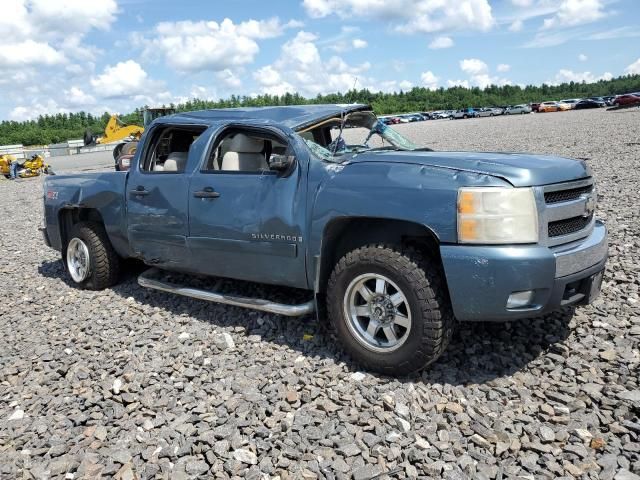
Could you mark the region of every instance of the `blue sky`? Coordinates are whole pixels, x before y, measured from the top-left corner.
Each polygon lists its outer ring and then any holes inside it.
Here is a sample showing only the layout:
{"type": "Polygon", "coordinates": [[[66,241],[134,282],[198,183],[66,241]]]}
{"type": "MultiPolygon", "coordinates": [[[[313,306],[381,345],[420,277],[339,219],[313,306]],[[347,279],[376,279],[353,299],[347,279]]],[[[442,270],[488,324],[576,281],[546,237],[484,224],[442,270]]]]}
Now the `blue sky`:
{"type": "Polygon", "coordinates": [[[215,99],[232,95],[297,92],[307,96],[364,87],[379,91],[396,91],[417,86],[434,88],[458,85],[483,87],[490,84],[530,84],[590,81],[640,71],[640,2],[633,0],[236,0],[220,1],[170,0],[3,0],[0,24],[0,118],[21,120],[47,113],[84,110],[127,113],[137,106],[179,102],[194,97],[215,99]]]}

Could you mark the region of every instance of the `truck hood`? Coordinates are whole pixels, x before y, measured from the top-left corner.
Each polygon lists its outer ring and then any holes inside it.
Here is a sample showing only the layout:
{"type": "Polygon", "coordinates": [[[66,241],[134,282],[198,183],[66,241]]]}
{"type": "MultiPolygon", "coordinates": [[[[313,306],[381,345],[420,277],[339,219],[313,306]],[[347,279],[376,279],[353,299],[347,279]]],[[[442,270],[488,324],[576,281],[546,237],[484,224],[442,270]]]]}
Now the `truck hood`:
{"type": "Polygon", "coordinates": [[[505,180],[517,187],[536,186],[570,181],[590,177],[591,173],[589,168],[583,160],[570,159],[562,157],[519,153],[473,152],[400,151],[374,151],[355,154],[345,163],[379,162],[392,163],[408,163],[440,168],[450,169],[494,176],[505,180]]]}

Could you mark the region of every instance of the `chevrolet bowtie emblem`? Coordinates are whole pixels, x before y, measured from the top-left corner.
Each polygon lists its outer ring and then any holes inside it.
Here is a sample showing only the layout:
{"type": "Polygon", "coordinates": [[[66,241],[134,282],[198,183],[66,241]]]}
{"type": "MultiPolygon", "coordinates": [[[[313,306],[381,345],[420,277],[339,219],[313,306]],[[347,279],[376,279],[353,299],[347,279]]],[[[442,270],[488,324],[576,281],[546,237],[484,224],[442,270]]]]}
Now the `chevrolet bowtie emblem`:
{"type": "Polygon", "coordinates": [[[596,206],[596,200],[594,196],[593,195],[590,195],[582,197],[585,199],[585,212],[583,213],[583,217],[589,217],[594,213],[596,206]]]}

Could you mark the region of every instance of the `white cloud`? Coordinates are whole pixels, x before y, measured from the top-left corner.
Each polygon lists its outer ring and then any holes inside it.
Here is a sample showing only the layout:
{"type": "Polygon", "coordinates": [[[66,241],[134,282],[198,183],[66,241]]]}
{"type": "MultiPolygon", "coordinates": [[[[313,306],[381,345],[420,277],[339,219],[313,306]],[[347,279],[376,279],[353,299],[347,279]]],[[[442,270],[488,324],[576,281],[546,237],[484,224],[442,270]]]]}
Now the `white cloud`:
{"type": "Polygon", "coordinates": [[[156,25],[154,36],[146,41],[147,45],[146,52],[151,54],[159,52],[169,66],[183,72],[220,71],[251,63],[260,50],[257,40],[278,37],[288,27],[299,24],[296,22],[283,25],[277,17],[267,20],[250,20],[236,24],[231,19],[225,19],[220,23],[213,21],[196,21],[162,22],[156,25]]]}
{"type": "Polygon", "coordinates": [[[50,66],[60,64],[66,61],[64,54],[47,44],[29,39],[18,43],[7,43],[0,44],[0,67],[20,67],[42,65],[50,66]]]}
{"type": "Polygon", "coordinates": [[[426,71],[421,74],[421,82],[427,89],[432,90],[436,90],[438,87],[439,78],[434,74],[430,71],[426,71]]]}
{"type": "Polygon", "coordinates": [[[216,74],[217,79],[226,87],[230,89],[234,89],[237,91],[242,86],[242,82],[238,75],[228,68],[216,74]]]}
{"type": "Polygon", "coordinates": [[[85,0],[3,0],[0,22],[0,67],[41,66],[50,66],[65,63],[69,57],[77,57],[90,54],[92,47],[83,44],[83,37],[92,29],[108,29],[116,19],[117,7],[115,0],[96,0],[89,2],[85,0]]]}
{"type": "Polygon", "coordinates": [[[488,72],[488,67],[486,63],[479,59],[472,58],[470,59],[464,59],[459,62],[461,70],[470,75],[476,75],[483,74],[488,72]]]}
{"type": "Polygon", "coordinates": [[[581,36],[582,34],[579,30],[571,29],[565,29],[561,30],[545,30],[537,32],[534,38],[525,43],[521,48],[543,48],[557,46],[563,44],[572,39],[581,36]]]}
{"type": "Polygon", "coordinates": [[[502,63],[504,64],[499,64],[496,69],[497,71],[502,73],[504,72],[508,72],[510,69],[511,68],[509,64],[506,64],[502,63]]]}
{"type": "Polygon", "coordinates": [[[69,107],[74,107],[76,108],[93,106],[96,102],[95,98],[91,95],[88,94],[78,87],[73,86],[68,90],[64,90],[64,96],[66,103],[69,107]]]}
{"type": "Polygon", "coordinates": [[[335,14],[342,18],[372,18],[393,24],[395,30],[404,33],[413,33],[420,32],[429,33],[447,30],[466,29],[485,31],[491,29],[495,23],[488,0],[459,0],[455,1],[433,0],[304,0],[303,5],[308,15],[313,18],[320,18],[335,14]]]}
{"type": "Polygon", "coordinates": [[[358,49],[366,48],[368,44],[367,41],[366,41],[362,39],[356,38],[357,39],[353,39],[352,44],[353,48],[358,49]]]}
{"type": "Polygon", "coordinates": [[[69,110],[62,108],[52,99],[49,99],[43,102],[33,101],[27,105],[19,105],[12,109],[9,114],[9,119],[17,121],[22,121],[34,119],[41,115],[61,113],[69,112],[69,110]]]}
{"type": "Polygon", "coordinates": [[[302,30],[293,38],[284,43],[281,48],[281,53],[275,62],[257,69],[252,75],[259,86],[261,93],[276,95],[281,95],[288,92],[297,92],[307,96],[314,96],[334,92],[344,92],[354,87],[375,89],[379,88],[365,74],[372,67],[369,62],[357,65],[348,64],[341,57],[333,56],[327,60],[322,58],[316,42],[318,38],[313,34],[302,30]]]}
{"type": "Polygon", "coordinates": [[[557,9],[556,13],[552,17],[544,19],[543,28],[552,28],[564,26],[574,26],[593,22],[598,20],[605,16],[603,0],[562,0],[557,9]]]}
{"type": "Polygon", "coordinates": [[[625,73],[631,75],[640,75],[640,59],[639,57],[636,61],[631,64],[625,69],[625,73]]]}
{"type": "MultiPolygon", "coordinates": [[[[507,85],[512,83],[508,79],[490,76],[488,65],[482,60],[475,58],[461,60],[459,63],[461,70],[470,76],[469,84],[483,88],[485,88],[491,85],[507,85]]],[[[505,64],[501,64],[502,68],[506,66],[505,64]]],[[[505,70],[497,70],[500,71],[507,71],[505,70]]]]}
{"type": "Polygon", "coordinates": [[[533,4],[533,0],[511,0],[511,3],[519,7],[528,7],[532,5],[533,4]]]}
{"type": "Polygon", "coordinates": [[[452,47],[454,44],[453,40],[449,37],[445,36],[440,36],[438,37],[437,37],[429,43],[429,48],[432,49],[444,49],[452,47]]]}
{"type": "Polygon", "coordinates": [[[513,32],[518,32],[522,30],[523,26],[523,20],[519,19],[517,19],[513,21],[509,27],[509,30],[513,32]]]}
{"type": "Polygon", "coordinates": [[[590,40],[603,40],[621,38],[631,38],[640,36],[640,31],[637,27],[625,26],[620,28],[609,29],[592,34],[587,37],[590,40]]]}
{"type": "Polygon", "coordinates": [[[39,32],[49,33],[54,32],[65,35],[71,32],[80,33],[85,33],[94,28],[105,30],[115,21],[118,8],[115,0],[31,0],[26,3],[30,6],[32,19],[35,23],[34,28],[39,32]]]}
{"type": "Polygon", "coordinates": [[[560,69],[553,79],[547,82],[552,85],[571,82],[582,83],[582,82],[591,83],[601,80],[609,80],[613,78],[613,76],[609,71],[599,76],[595,75],[590,72],[577,72],[567,69],[560,69]]]}
{"type": "Polygon", "coordinates": [[[118,63],[114,66],[107,66],[102,74],[92,78],[90,82],[96,93],[105,98],[110,98],[130,96],[139,94],[143,94],[149,85],[148,76],[142,67],[135,60],[126,60],[128,61],[118,63]]]}
{"type": "Polygon", "coordinates": [[[578,55],[578,57],[579,61],[584,62],[588,60],[588,56],[582,53],[578,55]]]}
{"type": "Polygon", "coordinates": [[[83,34],[93,29],[108,29],[116,19],[117,7],[116,0],[3,0],[3,7],[0,19],[0,37],[4,40],[11,39],[17,41],[32,38],[41,41],[45,39],[49,40],[55,37],[65,37],[71,34],[83,34]]]}
{"type": "Polygon", "coordinates": [[[399,87],[403,90],[409,90],[413,88],[413,84],[410,82],[406,80],[404,80],[399,82],[399,87]]]}

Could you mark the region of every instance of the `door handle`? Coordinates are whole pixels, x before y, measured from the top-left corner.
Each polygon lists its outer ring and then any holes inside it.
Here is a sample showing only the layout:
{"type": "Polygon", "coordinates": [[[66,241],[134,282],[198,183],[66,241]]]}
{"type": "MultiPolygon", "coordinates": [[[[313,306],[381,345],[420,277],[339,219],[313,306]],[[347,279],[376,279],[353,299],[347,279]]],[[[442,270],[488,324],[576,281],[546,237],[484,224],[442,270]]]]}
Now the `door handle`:
{"type": "Polygon", "coordinates": [[[143,187],[141,186],[140,186],[135,189],[130,191],[130,192],[132,195],[141,196],[145,196],[150,194],[150,192],[143,187]]]}
{"type": "Polygon", "coordinates": [[[193,194],[195,198],[216,198],[220,197],[220,193],[219,192],[215,192],[213,188],[211,187],[207,187],[203,189],[204,190],[194,192],[194,194],[193,194]]]}

